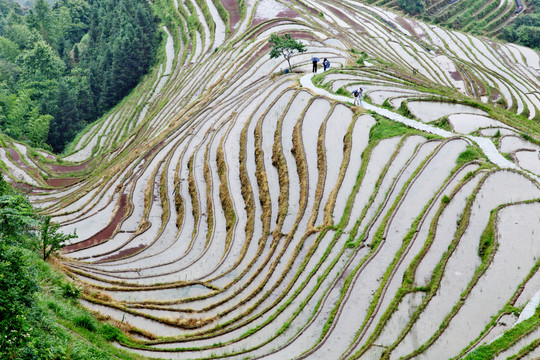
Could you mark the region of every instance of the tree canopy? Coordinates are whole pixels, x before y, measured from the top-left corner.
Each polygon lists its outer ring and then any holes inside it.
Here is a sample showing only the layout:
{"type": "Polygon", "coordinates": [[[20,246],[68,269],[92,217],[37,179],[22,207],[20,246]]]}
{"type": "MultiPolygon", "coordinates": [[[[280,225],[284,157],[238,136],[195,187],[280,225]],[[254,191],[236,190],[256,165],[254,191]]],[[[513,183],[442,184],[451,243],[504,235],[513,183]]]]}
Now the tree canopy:
{"type": "Polygon", "coordinates": [[[292,38],[291,34],[286,34],[282,36],[275,34],[271,34],[269,41],[272,47],[270,54],[270,58],[277,58],[283,56],[287,61],[289,66],[289,70],[292,71],[292,67],[290,61],[290,59],[295,52],[302,53],[308,51],[303,43],[292,38]]]}
{"type": "Polygon", "coordinates": [[[76,233],[70,234],[65,234],[59,231],[60,225],[55,223],[51,223],[51,219],[49,216],[45,216],[42,221],[40,233],[43,260],[47,260],[50,255],[55,253],[63,247],[70,239],[77,238],[76,233]]]}
{"type": "Polygon", "coordinates": [[[422,13],[424,9],[424,5],[422,1],[423,0],[397,0],[398,4],[401,8],[401,9],[410,14],[415,15],[422,13]]]}
{"type": "Polygon", "coordinates": [[[540,51],[540,0],[538,0],[539,4],[536,5],[538,9],[536,13],[524,14],[517,17],[513,24],[507,27],[502,30],[502,37],[509,41],[533,48],[540,51]]]}

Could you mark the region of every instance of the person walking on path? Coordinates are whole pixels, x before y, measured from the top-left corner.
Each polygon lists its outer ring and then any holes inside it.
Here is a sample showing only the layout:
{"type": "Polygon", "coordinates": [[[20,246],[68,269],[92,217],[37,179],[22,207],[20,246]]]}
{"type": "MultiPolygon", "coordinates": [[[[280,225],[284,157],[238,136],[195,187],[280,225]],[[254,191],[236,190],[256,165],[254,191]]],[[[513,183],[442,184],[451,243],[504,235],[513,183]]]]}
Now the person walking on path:
{"type": "Polygon", "coordinates": [[[324,58],[323,63],[324,71],[325,71],[329,68],[330,64],[329,60],[326,58],[324,58]]]}
{"type": "Polygon", "coordinates": [[[312,58],[313,66],[313,73],[317,73],[317,70],[319,58],[315,57],[312,58]]]}
{"type": "Polygon", "coordinates": [[[352,91],[352,94],[354,98],[354,105],[357,105],[362,106],[363,88],[359,87],[359,88],[352,91]]]}

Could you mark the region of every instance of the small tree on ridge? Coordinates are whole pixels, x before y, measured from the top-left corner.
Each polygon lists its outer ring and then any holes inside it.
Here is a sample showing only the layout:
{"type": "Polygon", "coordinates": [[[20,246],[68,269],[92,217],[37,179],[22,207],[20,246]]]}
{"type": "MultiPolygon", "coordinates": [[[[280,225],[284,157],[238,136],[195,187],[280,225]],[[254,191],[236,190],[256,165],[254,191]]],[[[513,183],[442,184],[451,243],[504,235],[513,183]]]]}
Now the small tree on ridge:
{"type": "Polygon", "coordinates": [[[276,58],[282,55],[287,61],[289,66],[289,70],[292,71],[290,60],[291,56],[296,52],[302,53],[307,51],[303,43],[292,38],[290,34],[286,34],[282,36],[272,34],[270,37],[269,42],[272,46],[270,53],[270,59],[276,58]]]}
{"type": "Polygon", "coordinates": [[[63,248],[70,239],[77,238],[76,233],[70,234],[65,234],[58,231],[60,226],[59,224],[51,224],[51,219],[49,216],[45,216],[42,221],[41,228],[41,243],[43,255],[43,259],[45,260],[52,254],[63,248]]]}

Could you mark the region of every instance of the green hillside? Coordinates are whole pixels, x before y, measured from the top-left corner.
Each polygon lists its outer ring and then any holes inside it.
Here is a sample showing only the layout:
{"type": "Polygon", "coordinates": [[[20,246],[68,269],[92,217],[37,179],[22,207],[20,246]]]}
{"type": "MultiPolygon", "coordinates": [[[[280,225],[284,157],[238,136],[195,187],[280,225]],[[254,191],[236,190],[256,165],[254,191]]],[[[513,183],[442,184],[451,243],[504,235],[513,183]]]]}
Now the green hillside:
{"type": "MultiPolygon", "coordinates": [[[[81,290],[63,274],[39,255],[43,253],[44,219],[32,207],[24,195],[12,189],[0,174],[0,358],[5,360],[12,359],[67,359],[93,360],[118,359],[134,360],[140,358],[114,348],[110,342],[123,337],[120,329],[104,321],[100,322],[78,303],[81,290]]],[[[48,236],[55,236],[52,231],[48,236]]]]}
{"type": "Polygon", "coordinates": [[[486,1],[472,0],[457,0],[452,1],[444,0],[416,0],[412,1],[398,0],[364,0],[365,3],[401,11],[425,21],[441,25],[449,28],[481,35],[494,36],[529,47],[540,49],[540,0],[517,0],[523,4],[523,10],[519,9],[516,1],[512,0],[503,1],[497,0],[486,1]]]}

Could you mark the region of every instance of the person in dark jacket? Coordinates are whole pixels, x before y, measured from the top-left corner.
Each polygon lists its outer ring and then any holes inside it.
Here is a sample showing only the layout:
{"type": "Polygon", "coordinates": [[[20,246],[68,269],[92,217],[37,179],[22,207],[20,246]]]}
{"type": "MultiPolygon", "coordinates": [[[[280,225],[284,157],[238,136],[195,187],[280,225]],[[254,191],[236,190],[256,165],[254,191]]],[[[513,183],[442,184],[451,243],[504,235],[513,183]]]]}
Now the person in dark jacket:
{"type": "Polygon", "coordinates": [[[362,106],[363,89],[364,88],[360,87],[359,88],[352,91],[352,94],[354,98],[354,105],[361,106],[362,106]]]}
{"type": "Polygon", "coordinates": [[[313,73],[317,73],[318,59],[316,58],[314,58],[312,59],[313,63],[313,73]]]}
{"type": "Polygon", "coordinates": [[[323,63],[324,71],[325,71],[329,68],[330,64],[329,60],[326,58],[324,58],[323,63]]]}

